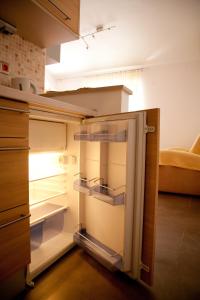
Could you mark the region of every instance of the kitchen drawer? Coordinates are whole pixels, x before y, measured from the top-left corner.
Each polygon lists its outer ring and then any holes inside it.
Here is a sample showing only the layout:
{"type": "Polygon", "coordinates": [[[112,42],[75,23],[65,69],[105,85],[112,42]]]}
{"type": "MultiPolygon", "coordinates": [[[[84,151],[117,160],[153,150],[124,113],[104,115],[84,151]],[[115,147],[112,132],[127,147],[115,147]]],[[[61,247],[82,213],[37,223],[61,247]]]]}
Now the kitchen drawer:
{"type": "Polygon", "coordinates": [[[16,207],[23,204],[28,204],[28,150],[11,150],[9,151],[0,151],[0,208],[0,212],[8,209],[16,207]]]}
{"type": "Polygon", "coordinates": [[[15,138],[26,138],[28,135],[28,121],[29,119],[27,114],[18,112],[10,111],[2,109],[0,109],[0,138],[4,137],[5,138],[10,138],[8,137],[15,138]]]}
{"type": "Polygon", "coordinates": [[[24,102],[18,101],[7,99],[0,97],[0,107],[3,108],[15,109],[19,110],[23,112],[23,111],[27,112],[28,110],[28,103],[24,102]]]}
{"type": "Polygon", "coordinates": [[[29,215],[29,206],[27,205],[22,205],[17,207],[1,212],[0,213],[0,226],[9,222],[12,222],[22,217],[29,215]]]}
{"type": "Polygon", "coordinates": [[[0,138],[0,148],[21,148],[19,149],[27,148],[29,147],[29,143],[28,138],[0,138]]]}
{"type": "Polygon", "coordinates": [[[28,111],[28,104],[22,102],[18,102],[2,99],[0,99],[0,138],[7,138],[11,137],[12,138],[27,138],[28,136],[28,122],[29,118],[27,113],[28,111]]]}
{"type": "Polygon", "coordinates": [[[9,223],[4,223],[4,225],[0,225],[0,239],[1,243],[0,250],[0,280],[4,279],[13,274],[20,269],[26,266],[30,261],[30,234],[29,219],[29,215],[26,215],[16,219],[16,222],[9,223]]]}
{"type": "Polygon", "coordinates": [[[80,0],[35,0],[36,4],[37,3],[51,14],[57,19],[72,30],[74,32],[79,35],[79,29],[80,9],[80,0]]]}

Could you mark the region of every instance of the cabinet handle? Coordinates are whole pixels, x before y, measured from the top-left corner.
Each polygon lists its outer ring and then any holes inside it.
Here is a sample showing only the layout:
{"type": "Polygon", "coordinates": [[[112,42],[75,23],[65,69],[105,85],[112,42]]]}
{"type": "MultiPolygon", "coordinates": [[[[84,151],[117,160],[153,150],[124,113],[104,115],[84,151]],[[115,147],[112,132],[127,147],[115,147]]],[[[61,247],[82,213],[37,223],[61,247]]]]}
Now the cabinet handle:
{"type": "Polygon", "coordinates": [[[2,147],[1,149],[0,147],[0,151],[10,151],[25,150],[30,150],[30,148],[28,147],[2,147]]]}
{"type": "Polygon", "coordinates": [[[22,220],[29,218],[31,215],[32,214],[22,215],[24,214],[20,215],[20,217],[14,220],[4,224],[0,225],[0,229],[2,229],[6,227],[22,220]]]}
{"type": "Polygon", "coordinates": [[[12,108],[1,106],[0,105],[0,109],[5,110],[16,112],[23,113],[29,113],[29,110],[25,110],[16,108],[12,108]]]}
{"type": "Polygon", "coordinates": [[[52,0],[48,0],[51,4],[65,16],[65,20],[71,20],[71,18],[67,15],[54,3],[53,2],[52,0]]]}

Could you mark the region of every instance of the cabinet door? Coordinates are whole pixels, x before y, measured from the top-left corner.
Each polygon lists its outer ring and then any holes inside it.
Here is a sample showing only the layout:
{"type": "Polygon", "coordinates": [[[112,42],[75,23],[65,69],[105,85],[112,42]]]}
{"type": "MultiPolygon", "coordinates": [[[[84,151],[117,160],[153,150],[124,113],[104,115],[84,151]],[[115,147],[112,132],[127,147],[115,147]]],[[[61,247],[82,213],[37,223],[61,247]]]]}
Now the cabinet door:
{"type": "Polygon", "coordinates": [[[27,265],[30,261],[30,242],[29,223],[29,219],[28,206],[25,205],[18,208],[9,210],[10,211],[2,212],[0,214],[0,239],[1,243],[0,252],[0,280],[4,279],[8,277],[27,265]]]}
{"type": "Polygon", "coordinates": [[[61,22],[65,25],[66,25],[74,32],[78,34],[79,34],[79,28],[80,8],[80,0],[37,0],[34,2],[37,2],[51,14],[55,17],[61,22]]]}
{"type": "Polygon", "coordinates": [[[0,150],[0,192],[1,190],[0,197],[0,211],[4,211],[17,206],[28,203],[28,150],[15,150],[11,148],[8,150],[0,150]]]}
{"type": "Polygon", "coordinates": [[[101,252],[102,259],[105,263],[105,250],[117,259],[116,260],[109,259],[120,269],[125,272],[135,279],[141,280],[150,285],[153,281],[154,252],[155,244],[155,214],[157,195],[159,135],[159,109],[154,109],[145,111],[112,115],[108,116],[102,116],[85,120],[81,132],[75,136],[75,139],[84,141],[81,145],[81,157],[80,168],[82,176],[76,183],[81,189],[81,194],[85,193],[84,199],[80,202],[81,214],[80,222],[84,230],[80,230],[76,237],[79,244],[85,245],[85,248],[90,248],[88,252],[101,252]],[[105,182],[112,191],[117,191],[121,186],[125,186],[125,192],[124,201],[120,198],[121,193],[119,191],[116,195],[109,192],[105,193],[105,182]],[[99,183],[91,186],[91,180],[96,177],[100,179],[99,183]],[[154,127],[155,131],[147,133],[148,131],[146,124],[154,127]],[[86,177],[86,183],[82,184],[86,177]],[[99,199],[95,202],[94,198],[99,199]],[[98,250],[94,250],[95,246],[98,250]]]}

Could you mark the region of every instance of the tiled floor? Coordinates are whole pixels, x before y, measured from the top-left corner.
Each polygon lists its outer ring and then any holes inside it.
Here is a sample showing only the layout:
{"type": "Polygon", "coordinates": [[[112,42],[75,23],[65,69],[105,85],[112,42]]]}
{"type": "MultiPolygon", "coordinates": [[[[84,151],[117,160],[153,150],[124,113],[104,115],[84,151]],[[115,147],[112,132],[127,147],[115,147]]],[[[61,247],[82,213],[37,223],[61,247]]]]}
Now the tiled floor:
{"type": "Polygon", "coordinates": [[[155,267],[155,282],[153,288],[149,289],[136,282],[132,281],[123,274],[119,273],[115,274],[108,271],[81,250],[74,249],[35,280],[35,288],[26,292],[17,299],[36,300],[63,300],[67,299],[78,300],[111,300],[134,299],[139,300],[143,299],[176,300],[200,300],[200,198],[177,196],[164,194],[160,194],[157,215],[157,237],[155,267]]]}
{"type": "Polygon", "coordinates": [[[183,300],[188,299],[200,299],[200,198],[177,196],[164,194],[160,194],[158,207],[157,218],[156,256],[155,265],[155,277],[154,294],[160,299],[179,299],[183,300]]]}

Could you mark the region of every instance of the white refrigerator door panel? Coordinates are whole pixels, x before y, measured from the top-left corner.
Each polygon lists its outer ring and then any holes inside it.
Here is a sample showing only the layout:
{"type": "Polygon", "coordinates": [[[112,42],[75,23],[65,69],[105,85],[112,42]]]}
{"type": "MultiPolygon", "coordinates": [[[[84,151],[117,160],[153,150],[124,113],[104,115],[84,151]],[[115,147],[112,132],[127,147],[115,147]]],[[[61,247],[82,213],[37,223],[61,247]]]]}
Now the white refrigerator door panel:
{"type": "MultiPolygon", "coordinates": [[[[81,223],[83,228],[86,228],[88,234],[117,253],[122,256],[122,264],[120,269],[133,275],[133,266],[132,261],[136,259],[133,256],[133,244],[135,248],[134,254],[137,258],[137,263],[134,263],[134,268],[139,267],[140,263],[140,259],[138,253],[141,249],[141,236],[139,239],[139,247],[134,241],[135,238],[133,234],[134,230],[133,226],[137,226],[133,219],[135,214],[134,210],[137,206],[135,202],[138,201],[143,202],[139,198],[141,191],[142,185],[140,181],[144,179],[137,175],[138,168],[144,176],[144,169],[141,165],[144,158],[145,140],[144,128],[145,120],[145,113],[135,114],[132,118],[121,120],[121,115],[117,115],[114,119],[113,115],[110,122],[108,118],[99,122],[97,117],[94,121],[96,123],[84,126],[84,132],[88,131],[92,136],[88,141],[82,141],[81,152],[81,173],[89,180],[92,178],[103,178],[105,183],[110,187],[115,188],[121,187],[120,193],[124,188],[125,194],[125,201],[124,205],[114,206],[108,204],[87,195],[82,196],[83,202],[81,206],[84,211],[81,223]],[[126,128],[126,141],[121,140],[121,133],[126,128]],[[103,139],[103,142],[94,142],[90,140],[91,139],[103,139]],[[142,139],[140,136],[139,126],[142,126],[142,139]],[[105,142],[107,134],[103,135],[108,130],[108,142],[105,142]],[[98,137],[94,137],[93,133],[98,132],[98,137]]],[[[140,211],[140,217],[136,219],[142,229],[142,215],[140,211]]],[[[137,277],[135,272],[134,277],[137,277]]]]}

